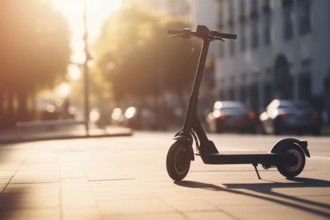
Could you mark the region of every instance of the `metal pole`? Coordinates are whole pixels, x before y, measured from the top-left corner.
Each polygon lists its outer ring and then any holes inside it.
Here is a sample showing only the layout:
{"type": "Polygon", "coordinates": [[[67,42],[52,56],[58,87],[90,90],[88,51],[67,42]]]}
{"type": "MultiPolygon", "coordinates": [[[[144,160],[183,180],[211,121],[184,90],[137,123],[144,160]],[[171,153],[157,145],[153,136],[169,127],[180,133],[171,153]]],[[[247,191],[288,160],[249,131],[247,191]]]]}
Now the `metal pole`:
{"type": "Polygon", "coordinates": [[[86,136],[89,136],[89,77],[88,62],[90,59],[88,48],[88,44],[87,17],[87,0],[85,0],[84,3],[83,21],[84,23],[84,35],[83,39],[85,44],[85,51],[84,49],[85,54],[84,71],[84,106],[85,122],[85,126],[86,136]]]}

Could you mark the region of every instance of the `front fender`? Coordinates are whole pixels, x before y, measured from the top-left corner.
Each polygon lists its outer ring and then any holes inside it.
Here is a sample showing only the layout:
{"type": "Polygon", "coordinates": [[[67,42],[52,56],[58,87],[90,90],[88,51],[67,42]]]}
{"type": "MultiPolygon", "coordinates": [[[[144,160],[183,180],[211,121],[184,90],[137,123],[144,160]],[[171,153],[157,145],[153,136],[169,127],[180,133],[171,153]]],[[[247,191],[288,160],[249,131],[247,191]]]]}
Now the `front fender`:
{"type": "Polygon", "coordinates": [[[297,139],[293,138],[284,138],[277,142],[273,147],[271,151],[271,153],[277,153],[282,152],[282,149],[285,149],[288,145],[292,145],[293,144],[301,148],[307,157],[310,157],[310,154],[308,149],[307,148],[308,144],[307,141],[301,141],[297,139]]]}
{"type": "Polygon", "coordinates": [[[174,140],[181,142],[183,144],[188,147],[188,149],[190,156],[191,160],[194,161],[195,159],[194,153],[192,145],[193,144],[193,140],[192,136],[188,137],[186,135],[182,134],[179,134],[179,133],[175,135],[174,140]]]}

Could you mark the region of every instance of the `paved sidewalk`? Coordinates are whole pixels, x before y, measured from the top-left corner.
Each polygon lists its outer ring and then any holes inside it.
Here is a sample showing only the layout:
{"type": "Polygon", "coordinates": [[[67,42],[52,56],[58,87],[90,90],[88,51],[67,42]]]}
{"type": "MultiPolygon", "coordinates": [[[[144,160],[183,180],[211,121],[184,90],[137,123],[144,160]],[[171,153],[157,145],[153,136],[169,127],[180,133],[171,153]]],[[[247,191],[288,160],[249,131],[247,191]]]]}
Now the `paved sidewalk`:
{"type": "MultiPolygon", "coordinates": [[[[100,138],[53,140],[18,143],[0,144],[0,220],[7,220],[104,220],[109,219],[174,220],[197,219],[246,220],[290,220],[294,219],[305,220],[330,220],[330,185],[328,157],[310,160],[303,174],[294,180],[288,180],[282,177],[276,170],[264,171],[260,169],[262,180],[258,180],[252,166],[246,165],[210,166],[203,164],[199,157],[192,163],[189,174],[184,181],[175,183],[168,177],[165,165],[166,155],[169,147],[172,142],[173,133],[159,133],[137,132],[134,136],[110,138],[100,138]]],[[[263,143],[270,145],[267,139],[262,139],[263,143]]],[[[225,150],[234,150],[229,147],[224,146],[225,150]]]]}
{"type": "Polygon", "coordinates": [[[67,125],[69,126],[41,127],[35,127],[20,129],[12,129],[8,130],[0,131],[0,143],[11,143],[15,142],[36,141],[45,140],[64,139],[85,138],[102,137],[127,136],[133,135],[133,130],[129,128],[117,126],[108,126],[104,128],[100,128],[93,125],[89,126],[89,131],[87,135],[84,125],[67,125]]]}

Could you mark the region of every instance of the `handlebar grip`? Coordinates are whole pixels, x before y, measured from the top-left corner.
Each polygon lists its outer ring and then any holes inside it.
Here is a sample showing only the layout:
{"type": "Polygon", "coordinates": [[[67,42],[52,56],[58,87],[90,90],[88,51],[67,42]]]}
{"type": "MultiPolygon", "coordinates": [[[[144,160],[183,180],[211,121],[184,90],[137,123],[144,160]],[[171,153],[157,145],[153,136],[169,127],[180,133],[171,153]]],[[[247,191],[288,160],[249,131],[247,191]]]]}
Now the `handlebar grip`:
{"type": "Polygon", "coordinates": [[[220,37],[222,38],[231,39],[237,39],[237,35],[235,34],[224,33],[220,33],[220,37]]]}
{"type": "Polygon", "coordinates": [[[222,33],[215,31],[213,31],[209,32],[213,35],[214,35],[221,38],[228,39],[236,39],[237,37],[237,35],[235,34],[226,33],[222,33]]]}

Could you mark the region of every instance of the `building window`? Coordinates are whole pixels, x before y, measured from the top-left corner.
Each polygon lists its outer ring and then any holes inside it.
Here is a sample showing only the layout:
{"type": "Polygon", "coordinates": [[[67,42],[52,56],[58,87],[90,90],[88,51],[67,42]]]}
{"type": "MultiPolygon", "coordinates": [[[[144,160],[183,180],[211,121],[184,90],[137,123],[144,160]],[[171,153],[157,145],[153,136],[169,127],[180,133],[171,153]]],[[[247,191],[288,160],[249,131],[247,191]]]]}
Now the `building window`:
{"type": "Polygon", "coordinates": [[[240,20],[244,19],[245,15],[245,9],[246,5],[245,7],[245,1],[243,0],[241,2],[240,0],[239,12],[240,20]]]}
{"type": "Polygon", "coordinates": [[[265,74],[264,76],[265,80],[264,80],[262,85],[263,93],[262,107],[264,107],[270,103],[273,98],[273,86],[272,73],[272,69],[269,67],[265,69],[264,74],[265,74]]]}
{"type": "MultiPolygon", "coordinates": [[[[229,15],[228,23],[229,31],[230,33],[234,33],[235,28],[234,15],[234,8],[233,1],[229,1],[228,3],[229,15]]],[[[234,42],[233,40],[229,42],[229,52],[231,56],[232,54],[232,57],[235,53],[235,40],[234,42]]]]}
{"type": "Polygon", "coordinates": [[[245,23],[240,23],[240,34],[239,32],[240,36],[240,49],[241,51],[245,51],[246,47],[246,43],[245,32],[246,27],[245,29],[245,23]]]}
{"type": "Polygon", "coordinates": [[[221,31],[223,29],[223,25],[224,15],[223,16],[224,9],[224,5],[222,0],[220,0],[218,1],[219,7],[218,22],[218,27],[221,31]]]}
{"type": "Polygon", "coordinates": [[[245,51],[246,47],[246,39],[245,32],[246,26],[245,28],[246,23],[245,14],[245,1],[243,0],[244,1],[240,1],[240,5],[239,20],[240,24],[239,25],[240,31],[239,35],[240,41],[240,49],[241,51],[245,51]]]}
{"type": "MultiPolygon", "coordinates": [[[[224,27],[224,21],[223,23],[224,17],[223,13],[224,11],[224,7],[223,0],[219,0],[218,3],[219,3],[219,7],[218,22],[218,29],[221,31],[223,31],[224,27]]],[[[220,49],[219,54],[220,58],[224,58],[225,54],[225,51],[224,44],[221,43],[220,45],[220,49]]]]}
{"type": "Polygon", "coordinates": [[[282,0],[283,12],[283,38],[286,40],[290,40],[293,36],[293,22],[292,18],[293,4],[292,0],[282,0]]]}
{"type": "Polygon", "coordinates": [[[299,0],[298,3],[299,24],[299,33],[302,35],[309,33],[311,30],[311,1],[309,0],[299,0]]]}
{"type": "MultiPolygon", "coordinates": [[[[268,80],[264,82],[263,87],[264,97],[263,101],[264,105],[267,105],[270,103],[273,97],[273,90],[272,81],[268,80]]],[[[266,106],[262,106],[264,107],[266,106]]]]}
{"type": "Polygon", "coordinates": [[[258,12],[258,1],[256,0],[252,0],[251,3],[251,17],[255,17],[258,12]]]}
{"type": "Polygon", "coordinates": [[[258,35],[258,24],[257,19],[251,19],[251,47],[254,49],[258,47],[259,38],[258,35]]]}
{"type": "Polygon", "coordinates": [[[269,45],[271,41],[271,16],[270,14],[266,14],[264,18],[264,43],[265,45],[269,45]]]}
{"type": "Polygon", "coordinates": [[[298,78],[299,88],[299,100],[308,101],[310,101],[312,95],[311,90],[312,92],[311,83],[312,80],[310,72],[305,72],[300,74],[299,75],[299,80],[298,78]]]}
{"type": "Polygon", "coordinates": [[[250,24],[251,22],[251,47],[254,48],[254,49],[258,47],[259,38],[258,35],[258,7],[257,0],[253,0],[251,3],[251,11],[250,15],[251,19],[250,24]]]}
{"type": "Polygon", "coordinates": [[[265,12],[270,11],[271,7],[270,4],[270,0],[263,0],[263,11],[265,12]]]}
{"type": "Polygon", "coordinates": [[[310,70],[311,66],[311,60],[307,59],[301,62],[302,70],[303,70],[301,74],[299,74],[298,79],[298,83],[299,99],[302,100],[306,101],[310,101],[312,94],[312,79],[310,70]]]}
{"type": "Polygon", "coordinates": [[[269,45],[271,40],[271,13],[269,0],[265,0],[264,7],[263,5],[264,22],[263,31],[264,43],[265,45],[269,45]]]}

